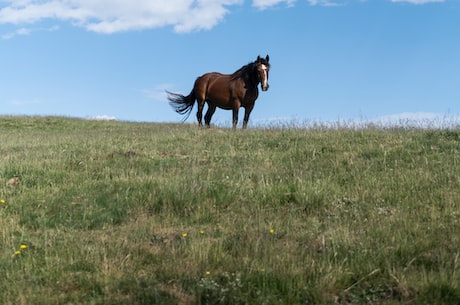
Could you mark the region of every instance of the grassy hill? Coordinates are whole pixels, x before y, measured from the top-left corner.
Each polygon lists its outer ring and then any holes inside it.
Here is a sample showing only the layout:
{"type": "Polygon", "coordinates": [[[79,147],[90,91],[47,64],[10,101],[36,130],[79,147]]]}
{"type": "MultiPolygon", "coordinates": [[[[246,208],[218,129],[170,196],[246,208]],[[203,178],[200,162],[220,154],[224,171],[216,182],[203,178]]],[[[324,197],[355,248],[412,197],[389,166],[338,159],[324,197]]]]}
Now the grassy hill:
{"type": "Polygon", "coordinates": [[[0,117],[0,304],[376,304],[460,304],[460,130],[376,129],[252,129],[244,131],[225,129],[203,129],[187,124],[151,124],[116,122],[98,122],[56,117],[0,117]]]}

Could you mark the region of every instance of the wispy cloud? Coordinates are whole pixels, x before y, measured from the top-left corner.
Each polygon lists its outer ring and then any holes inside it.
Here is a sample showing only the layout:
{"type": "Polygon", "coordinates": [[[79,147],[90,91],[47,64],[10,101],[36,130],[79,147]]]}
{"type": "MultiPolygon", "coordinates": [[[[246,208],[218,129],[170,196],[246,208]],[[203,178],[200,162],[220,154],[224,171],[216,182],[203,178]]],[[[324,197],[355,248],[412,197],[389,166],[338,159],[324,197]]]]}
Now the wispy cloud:
{"type": "Polygon", "coordinates": [[[25,100],[21,99],[14,99],[6,102],[8,104],[13,106],[20,107],[32,105],[36,105],[41,104],[40,100],[36,99],[25,100]]]}
{"type": "Polygon", "coordinates": [[[22,27],[15,30],[1,35],[0,37],[2,40],[6,40],[11,39],[17,36],[25,36],[30,34],[34,32],[45,31],[51,32],[54,31],[58,30],[60,28],[57,26],[51,26],[53,27],[45,28],[30,28],[22,27]]]}
{"type": "Polygon", "coordinates": [[[460,116],[451,114],[445,114],[426,112],[405,112],[396,114],[381,116],[370,120],[364,121],[369,124],[374,124],[377,126],[395,126],[417,128],[454,128],[460,126],[460,116]]]}
{"type": "Polygon", "coordinates": [[[262,119],[256,119],[252,121],[255,126],[262,127],[274,127],[281,128],[285,127],[290,128],[294,127],[299,128],[351,128],[356,129],[373,127],[382,128],[406,128],[429,129],[458,129],[460,125],[460,115],[452,114],[446,114],[426,112],[405,112],[382,116],[370,119],[348,119],[332,120],[328,121],[322,120],[317,121],[313,120],[303,120],[296,117],[277,117],[262,119]]]}
{"type": "Polygon", "coordinates": [[[399,2],[403,2],[415,4],[419,4],[434,3],[441,3],[447,1],[445,0],[391,0],[391,2],[395,2],[395,3],[399,2]]]}
{"type": "Polygon", "coordinates": [[[160,84],[152,88],[148,89],[143,89],[142,91],[144,95],[146,98],[151,99],[155,101],[165,101],[167,100],[165,91],[167,90],[171,90],[175,86],[174,85],[166,83],[164,84],[160,84]]]}
{"type": "Polygon", "coordinates": [[[116,121],[117,119],[116,117],[107,115],[97,115],[95,116],[90,117],[86,118],[89,120],[100,121],[116,121]]]}
{"type": "Polygon", "coordinates": [[[1,39],[3,40],[7,40],[12,38],[16,36],[23,36],[28,35],[30,34],[30,30],[26,28],[20,28],[16,30],[12,32],[11,32],[1,35],[1,39]]]}
{"type": "Polygon", "coordinates": [[[324,0],[308,0],[309,4],[312,6],[320,6],[333,7],[346,5],[343,2],[339,3],[338,1],[324,0]]]}
{"type": "Polygon", "coordinates": [[[297,0],[253,0],[253,6],[257,8],[262,10],[284,3],[289,7],[293,6],[296,1],[297,0]]]}

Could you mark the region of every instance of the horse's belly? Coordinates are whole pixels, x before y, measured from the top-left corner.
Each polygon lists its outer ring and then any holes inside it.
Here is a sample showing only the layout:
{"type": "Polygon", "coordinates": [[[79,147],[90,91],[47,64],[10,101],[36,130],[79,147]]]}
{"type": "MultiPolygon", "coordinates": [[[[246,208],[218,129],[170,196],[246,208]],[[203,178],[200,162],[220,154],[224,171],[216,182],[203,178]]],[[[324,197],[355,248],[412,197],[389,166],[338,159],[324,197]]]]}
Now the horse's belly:
{"type": "Polygon", "coordinates": [[[228,110],[233,108],[233,102],[232,104],[229,98],[229,97],[222,95],[208,95],[207,101],[212,104],[220,108],[228,110]]]}
{"type": "Polygon", "coordinates": [[[226,110],[232,110],[233,108],[232,106],[228,105],[216,105],[220,108],[226,110]]]}

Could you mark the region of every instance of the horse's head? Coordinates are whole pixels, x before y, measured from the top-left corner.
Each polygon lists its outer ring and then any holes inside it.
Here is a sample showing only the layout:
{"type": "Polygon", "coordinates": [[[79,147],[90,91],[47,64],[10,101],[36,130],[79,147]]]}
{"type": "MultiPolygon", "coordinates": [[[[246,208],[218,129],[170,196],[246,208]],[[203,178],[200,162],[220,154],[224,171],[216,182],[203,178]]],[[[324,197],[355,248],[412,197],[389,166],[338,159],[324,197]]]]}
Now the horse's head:
{"type": "Polygon", "coordinates": [[[270,66],[269,61],[269,56],[267,55],[265,59],[258,56],[256,63],[257,65],[257,71],[259,80],[261,84],[262,91],[267,91],[269,87],[268,81],[269,75],[270,66]]]}

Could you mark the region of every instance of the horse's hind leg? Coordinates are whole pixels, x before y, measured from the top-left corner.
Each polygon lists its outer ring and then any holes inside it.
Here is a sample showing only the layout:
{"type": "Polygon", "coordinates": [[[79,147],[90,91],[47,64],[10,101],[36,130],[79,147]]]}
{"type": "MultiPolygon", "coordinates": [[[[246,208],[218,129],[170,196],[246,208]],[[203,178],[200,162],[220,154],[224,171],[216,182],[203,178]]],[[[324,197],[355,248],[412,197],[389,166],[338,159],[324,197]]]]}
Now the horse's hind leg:
{"type": "Polygon", "coordinates": [[[210,127],[210,122],[212,117],[216,110],[216,106],[209,103],[208,104],[208,109],[205,115],[205,123],[207,127],[210,127]]]}
{"type": "Polygon", "coordinates": [[[198,98],[198,102],[197,119],[199,126],[203,126],[202,121],[203,114],[202,114],[205,102],[202,99],[198,98]]]}

